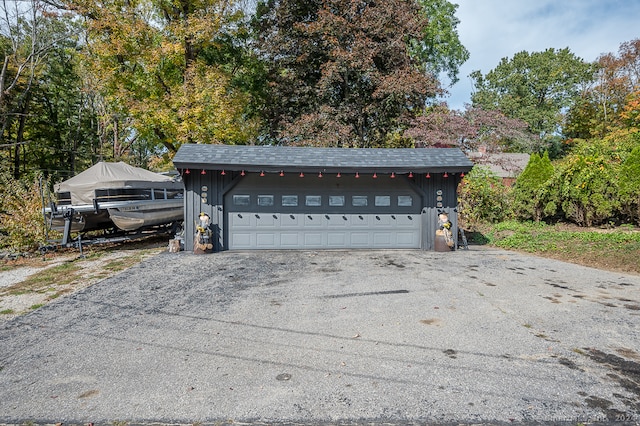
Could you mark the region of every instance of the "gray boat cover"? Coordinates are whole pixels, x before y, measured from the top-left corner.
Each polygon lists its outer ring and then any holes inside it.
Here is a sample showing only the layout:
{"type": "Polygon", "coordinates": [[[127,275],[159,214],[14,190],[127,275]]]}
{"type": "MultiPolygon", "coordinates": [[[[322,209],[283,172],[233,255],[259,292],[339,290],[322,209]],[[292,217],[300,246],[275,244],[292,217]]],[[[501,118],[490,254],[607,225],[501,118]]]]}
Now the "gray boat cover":
{"type": "Polygon", "coordinates": [[[99,189],[126,188],[156,188],[179,189],[183,188],[182,182],[175,182],[172,177],[152,172],[144,169],[131,166],[123,162],[114,163],[100,162],[90,168],[67,180],[55,185],[54,189],[56,193],[61,192],[70,192],[72,205],[92,204],[95,197],[94,190],[99,189]]]}

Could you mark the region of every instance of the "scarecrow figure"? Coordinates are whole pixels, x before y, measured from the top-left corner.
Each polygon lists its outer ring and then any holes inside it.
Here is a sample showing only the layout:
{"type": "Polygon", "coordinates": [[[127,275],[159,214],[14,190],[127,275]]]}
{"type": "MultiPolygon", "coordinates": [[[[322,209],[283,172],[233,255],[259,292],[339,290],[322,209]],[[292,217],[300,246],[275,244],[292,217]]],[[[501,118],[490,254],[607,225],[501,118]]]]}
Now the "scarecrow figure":
{"type": "Polygon", "coordinates": [[[439,229],[443,231],[444,238],[447,245],[452,249],[454,245],[454,239],[453,241],[451,230],[452,224],[449,218],[447,213],[441,212],[438,216],[438,225],[439,229]]]}
{"type": "Polygon", "coordinates": [[[208,250],[210,250],[214,247],[210,241],[211,232],[210,229],[210,217],[206,213],[202,212],[198,218],[198,222],[196,224],[196,233],[194,241],[194,253],[204,253],[208,250]]]}

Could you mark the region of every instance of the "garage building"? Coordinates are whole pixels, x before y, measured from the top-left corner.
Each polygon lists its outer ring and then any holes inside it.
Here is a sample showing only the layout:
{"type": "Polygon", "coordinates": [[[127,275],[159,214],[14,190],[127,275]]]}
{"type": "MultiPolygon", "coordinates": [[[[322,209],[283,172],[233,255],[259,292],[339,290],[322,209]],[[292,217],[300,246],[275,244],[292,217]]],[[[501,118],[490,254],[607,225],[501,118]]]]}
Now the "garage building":
{"type": "Polygon", "coordinates": [[[173,161],[182,176],[185,187],[185,250],[192,250],[201,212],[209,216],[212,250],[285,249],[406,248],[433,250],[439,212],[447,212],[453,225],[452,231],[457,235],[457,187],[463,175],[471,170],[473,163],[458,148],[381,149],[360,149],[272,146],[248,146],[185,144],[178,151],[173,161]]]}

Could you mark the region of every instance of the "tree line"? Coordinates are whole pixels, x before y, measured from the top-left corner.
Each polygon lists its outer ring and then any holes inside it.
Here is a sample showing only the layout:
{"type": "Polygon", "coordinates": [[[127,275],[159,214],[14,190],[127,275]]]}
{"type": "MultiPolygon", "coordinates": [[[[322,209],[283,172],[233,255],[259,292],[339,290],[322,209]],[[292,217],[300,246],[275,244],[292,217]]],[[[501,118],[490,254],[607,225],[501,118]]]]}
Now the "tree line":
{"type": "Polygon", "coordinates": [[[485,220],[498,221],[510,219],[554,222],[565,221],[584,226],[613,226],[623,224],[640,224],[640,38],[621,44],[618,52],[602,54],[595,63],[577,62],[568,49],[535,53],[520,52],[510,60],[505,59],[486,75],[476,72],[472,74],[478,89],[471,99],[475,105],[498,109],[510,117],[526,121],[529,129],[536,134],[539,145],[513,187],[505,187],[500,180],[485,169],[476,168],[464,183],[461,192],[461,199],[468,222],[472,224],[485,220]],[[569,63],[579,65],[572,72],[569,63]]]}
{"type": "Polygon", "coordinates": [[[163,166],[182,143],[279,144],[350,146],[388,146],[409,144],[403,134],[412,119],[442,92],[440,74],[453,81],[468,54],[457,38],[455,6],[445,0],[394,0],[390,2],[343,0],[234,2],[227,0],[30,0],[26,2],[3,1],[0,53],[3,65],[0,77],[0,142],[2,167],[17,177],[37,169],[55,177],[80,170],[101,159],[125,159],[133,164],[163,166]]]}
{"type": "MultiPolygon", "coordinates": [[[[78,172],[100,160],[120,160],[158,170],[170,168],[172,156],[182,143],[273,144],[354,147],[395,147],[458,146],[469,153],[483,144],[489,151],[545,153],[553,160],[565,159],[577,146],[635,146],[615,141],[633,139],[638,127],[640,39],[622,43],[618,52],[607,53],[591,64],[576,56],[569,48],[517,53],[486,73],[476,69],[470,76],[475,85],[470,104],[460,111],[448,108],[446,87],[458,80],[459,67],[470,57],[457,35],[456,5],[446,0],[239,0],[45,0],[7,1],[1,3],[0,41],[0,166],[15,179],[40,173],[56,181],[78,172]]],[[[551,212],[553,202],[541,210],[551,212]]]]}

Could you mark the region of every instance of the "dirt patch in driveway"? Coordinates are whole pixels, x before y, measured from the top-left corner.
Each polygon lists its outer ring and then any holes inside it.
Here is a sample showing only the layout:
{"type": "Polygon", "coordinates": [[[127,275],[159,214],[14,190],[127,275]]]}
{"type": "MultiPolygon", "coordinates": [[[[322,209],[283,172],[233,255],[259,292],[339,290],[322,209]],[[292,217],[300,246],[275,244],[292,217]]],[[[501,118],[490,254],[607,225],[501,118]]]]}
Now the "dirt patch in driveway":
{"type": "Polygon", "coordinates": [[[150,238],[143,240],[117,244],[84,247],[82,257],[76,249],[68,249],[42,254],[3,260],[0,264],[0,322],[9,320],[39,308],[53,300],[80,290],[116,274],[140,262],[144,259],[162,252],[166,245],[166,238],[150,238]]]}

